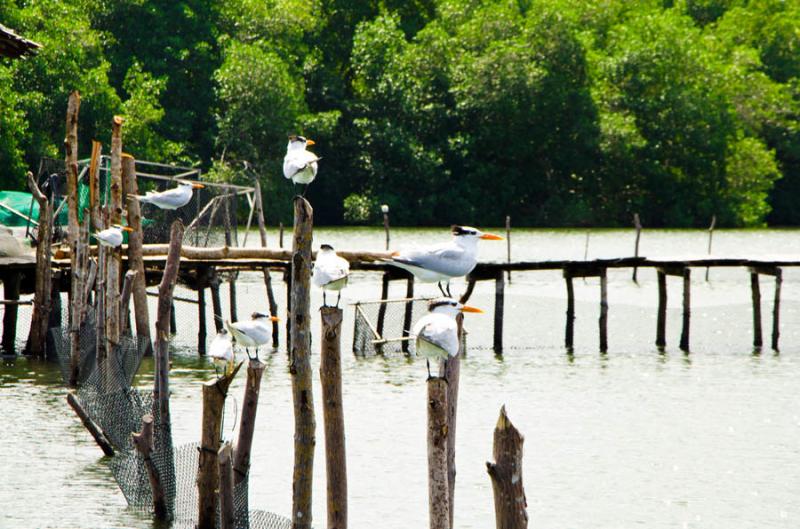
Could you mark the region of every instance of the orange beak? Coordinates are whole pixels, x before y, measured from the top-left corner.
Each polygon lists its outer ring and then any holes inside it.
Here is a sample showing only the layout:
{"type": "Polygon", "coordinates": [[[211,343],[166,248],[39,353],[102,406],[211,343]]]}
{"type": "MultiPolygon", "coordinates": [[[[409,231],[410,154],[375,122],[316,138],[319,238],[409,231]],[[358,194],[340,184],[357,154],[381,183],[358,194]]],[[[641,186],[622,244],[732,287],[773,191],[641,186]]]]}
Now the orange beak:
{"type": "Polygon", "coordinates": [[[478,308],[470,306],[464,305],[460,310],[463,312],[480,313],[484,313],[484,311],[478,308]]]}
{"type": "Polygon", "coordinates": [[[309,139],[306,141],[306,145],[309,146],[315,145],[315,142],[313,140],[309,139]]]}
{"type": "Polygon", "coordinates": [[[271,316],[270,315],[269,320],[273,322],[277,322],[280,321],[279,317],[275,316],[271,316]]]}
{"type": "Polygon", "coordinates": [[[129,232],[133,232],[136,231],[132,228],[128,226],[121,226],[122,230],[129,232]]]}
{"type": "Polygon", "coordinates": [[[504,240],[504,237],[490,233],[483,233],[480,237],[480,239],[491,240],[504,240]]]}
{"type": "Polygon", "coordinates": [[[205,187],[203,184],[195,183],[191,186],[195,189],[201,189],[205,187]]]}

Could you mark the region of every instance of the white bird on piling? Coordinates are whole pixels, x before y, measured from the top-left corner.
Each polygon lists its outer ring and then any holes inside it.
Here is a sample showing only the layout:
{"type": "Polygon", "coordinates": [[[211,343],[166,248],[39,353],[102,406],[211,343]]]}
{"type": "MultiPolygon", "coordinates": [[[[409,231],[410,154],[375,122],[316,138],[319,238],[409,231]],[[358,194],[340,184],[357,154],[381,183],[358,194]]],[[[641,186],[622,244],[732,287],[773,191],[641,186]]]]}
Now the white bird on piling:
{"type": "Polygon", "coordinates": [[[480,239],[497,240],[503,240],[503,237],[490,233],[485,233],[473,227],[453,225],[451,229],[453,239],[449,242],[428,247],[406,250],[393,253],[389,263],[409,271],[418,279],[423,282],[437,282],[440,290],[447,297],[451,296],[449,283],[452,278],[464,276],[470,273],[475,267],[477,263],[477,244],[480,239]],[[443,280],[447,285],[447,291],[441,287],[443,280]]]}
{"type": "Polygon", "coordinates": [[[178,186],[174,188],[160,192],[147,191],[145,195],[129,195],[129,197],[140,201],[140,202],[152,204],[161,209],[170,210],[174,210],[182,207],[189,203],[192,197],[193,189],[200,189],[205,187],[201,184],[196,182],[180,182],[178,186]]]}
{"type": "Polygon", "coordinates": [[[217,334],[210,344],[208,353],[215,365],[215,371],[217,371],[217,366],[221,365],[224,366],[223,374],[229,375],[233,372],[235,359],[231,337],[226,329],[222,329],[217,334]]]}
{"type": "Polygon", "coordinates": [[[322,159],[311,152],[306,150],[307,147],[315,144],[314,141],[298,135],[290,135],[286,153],[283,164],[283,171],[285,178],[290,179],[295,184],[305,184],[304,195],[308,188],[308,185],[315,179],[318,169],[318,162],[322,159]]]}
{"type": "Polygon", "coordinates": [[[231,323],[227,321],[225,323],[236,343],[244,347],[249,359],[254,359],[250,357],[249,348],[256,348],[256,354],[255,359],[258,359],[258,351],[259,347],[268,343],[271,338],[271,327],[269,322],[280,321],[277,317],[268,315],[260,312],[254,312],[251,316],[251,320],[231,323]]]}
{"type": "Polygon", "coordinates": [[[341,290],[347,285],[350,266],[347,260],[337,255],[332,246],[327,244],[322,244],[317,254],[313,269],[312,281],[314,285],[323,289],[323,306],[327,306],[325,295],[326,291],[337,291],[339,294],[337,300],[336,307],[338,308],[341,295],[341,290]]]}
{"type": "Polygon", "coordinates": [[[132,228],[116,224],[99,232],[94,233],[94,237],[98,240],[101,245],[116,248],[122,244],[123,240],[123,231],[131,232],[135,231],[132,228]]]}
{"type": "Polygon", "coordinates": [[[456,319],[457,314],[464,312],[483,313],[481,309],[462,304],[450,298],[438,298],[430,301],[428,307],[429,313],[420,319],[412,329],[411,335],[416,341],[416,355],[425,357],[428,369],[428,375],[430,379],[430,359],[443,361],[450,357],[454,357],[458,354],[459,346],[458,329],[456,319]]]}

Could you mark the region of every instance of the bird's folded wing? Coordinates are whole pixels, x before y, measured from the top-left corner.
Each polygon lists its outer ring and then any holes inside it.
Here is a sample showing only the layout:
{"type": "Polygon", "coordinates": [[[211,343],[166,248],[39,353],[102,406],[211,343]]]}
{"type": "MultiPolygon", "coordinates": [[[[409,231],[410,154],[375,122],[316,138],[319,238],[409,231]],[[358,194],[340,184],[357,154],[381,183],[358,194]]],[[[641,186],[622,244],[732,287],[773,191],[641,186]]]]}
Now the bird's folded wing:
{"type": "Polygon", "coordinates": [[[445,271],[449,270],[449,263],[460,260],[464,252],[460,248],[449,246],[438,247],[427,249],[419,249],[401,252],[399,255],[393,257],[393,261],[400,263],[436,271],[445,271]]]}

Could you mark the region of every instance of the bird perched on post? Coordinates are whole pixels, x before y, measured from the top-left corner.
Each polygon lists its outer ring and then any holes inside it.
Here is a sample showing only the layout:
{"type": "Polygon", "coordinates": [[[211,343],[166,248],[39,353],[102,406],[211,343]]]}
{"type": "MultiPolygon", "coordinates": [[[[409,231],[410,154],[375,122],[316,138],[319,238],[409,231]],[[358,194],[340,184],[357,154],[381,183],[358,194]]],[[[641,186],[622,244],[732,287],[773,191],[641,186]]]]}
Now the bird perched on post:
{"type": "Polygon", "coordinates": [[[323,306],[327,306],[326,297],[325,295],[326,291],[338,291],[338,296],[336,306],[338,308],[341,295],[341,290],[347,285],[350,266],[347,260],[337,255],[332,246],[327,244],[322,244],[317,254],[312,273],[312,281],[314,285],[323,289],[323,306]]]}
{"type": "Polygon", "coordinates": [[[189,203],[192,197],[193,189],[200,189],[205,187],[201,184],[196,182],[180,182],[177,187],[161,192],[148,191],[144,196],[140,195],[129,195],[130,198],[154,205],[161,209],[170,210],[174,210],[184,206],[189,203]]]}
{"type": "Polygon", "coordinates": [[[503,237],[490,233],[485,233],[473,227],[453,225],[451,229],[453,237],[451,241],[443,244],[397,252],[393,253],[389,263],[409,271],[418,279],[423,282],[437,282],[440,290],[444,296],[450,297],[450,279],[467,275],[474,269],[477,263],[477,244],[480,239],[497,240],[503,240],[503,237]],[[446,292],[441,283],[446,282],[447,287],[446,292]]]}
{"type": "Polygon", "coordinates": [[[415,339],[416,355],[425,357],[428,369],[428,375],[430,379],[430,359],[443,361],[450,357],[454,357],[458,354],[459,346],[458,327],[455,317],[461,312],[483,313],[481,309],[462,304],[450,298],[438,298],[430,301],[428,307],[429,313],[420,319],[413,328],[411,334],[415,339]]]}
{"type": "Polygon", "coordinates": [[[254,312],[251,316],[251,320],[231,323],[227,321],[225,323],[236,343],[244,347],[249,359],[254,359],[250,356],[249,349],[252,347],[256,349],[256,354],[255,359],[258,359],[258,351],[259,347],[268,343],[271,337],[271,327],[268,322],[280,321],[277,317],[268,315],[260,312],[254,312]]]}
{"type": "Polygon", "coordinates": [[[318,169],[318,161],[322,159],[311,152],[306,150],[308,146],[315,145],[314,141],[298,135],[290,135],[286,153],[283,164],[283,171],[285,178],[290,179],[295,184],[305,184],[304,195],[308,188],[308,185],[315,179],[318,169]]]}
{"type": "Polygon", "coordinates": [[[221,329],[212,341],[209,347],[209,355],[212,359],[215,365],[215,372],[218,365],[224,365],[223,373],[227,376],[233,372],[235,359],[231,337],[226,329],[221,329]]]}
{"type": "Polygon", "coordinates": [[[101,245],[115,248],[120,246],[123,241],[123,231],[131,232],[135,231],[132,228],[116,224],[99,232],[94,233],[94,237],[98,240],[101,245]]]}

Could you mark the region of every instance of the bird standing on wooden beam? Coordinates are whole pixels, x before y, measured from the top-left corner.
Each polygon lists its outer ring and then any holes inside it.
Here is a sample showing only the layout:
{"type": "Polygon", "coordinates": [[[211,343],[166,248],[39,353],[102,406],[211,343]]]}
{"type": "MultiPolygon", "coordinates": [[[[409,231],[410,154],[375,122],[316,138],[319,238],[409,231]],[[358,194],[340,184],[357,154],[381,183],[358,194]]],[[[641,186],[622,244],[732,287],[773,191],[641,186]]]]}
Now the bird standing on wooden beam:
{"type": "Polygon", "coordinates": [[[308,186],[316,177],[318,169],[318,162],[322,159],[306,149],[309,146],[315,145],[314,141],[298,135],[290,135],[286,153],[283,164],[283,173],[286,178],[291,180],[295,184],[304,184],[305,188],[302,195],[305,196],[308,186]]]}
{"type": "Polygon", "coordinates": [[[428,375],[430,379],[430,359],[443,361],[458,354],[459,348],[458,326],[455,318],[459,313],[464,312],[483,313],[481,309],[462,304],[450,298],[439,298],[430,301],[428,307],[429,313],[420,319],[413,328],[411,334],[415,339],[415,351],[417,356],[425,357],[428,369],[428,375]]]}
{"type": "Polygon", "coordinates": [[[94,233],[94,236],[101,245],[116,248],[122,244],[123,240],[123,231],[131,232],[135,231],[132,228],[116,224],[99,232],[94,233]]]}
{"type": "Polygon", "coordinates": [[[193,190],[204,188],[202,184],[195,182],[180,182],[177,187],[165,191],[159,192],[148,191],[144,196],[140,195],[129,195],[130,198],[154,205],[161,209],[170,210],[174,210],[183,207],[191,201],[193,190]]]}

